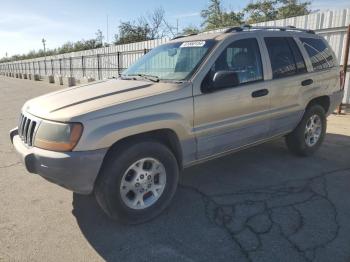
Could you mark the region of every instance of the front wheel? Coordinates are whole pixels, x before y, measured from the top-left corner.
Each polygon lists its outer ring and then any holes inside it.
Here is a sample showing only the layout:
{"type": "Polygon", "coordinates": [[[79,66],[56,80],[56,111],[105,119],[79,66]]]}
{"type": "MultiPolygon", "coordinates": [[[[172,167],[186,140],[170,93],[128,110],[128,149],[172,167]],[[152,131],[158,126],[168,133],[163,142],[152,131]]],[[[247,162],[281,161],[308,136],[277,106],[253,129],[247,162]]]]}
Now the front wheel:
{"type": "Polygon", "coordinates": [[[144,222],[153,218],[161,213],[169,204],[176,190],[178,181],[179,170],[176,158],[170,150],[164,145],[155,141],[142,141],[135,143],[127,144],[112,151],[102,169],[95,186],[95,192],[96,200],[104,211],[113,219],[129,224],[135,224],[144,222]]]}
{"type": "Polygon", "coordinates": [[[297,155],[302,156],[307,156],[313,154],[321,145],[325,137],[327,124],[325,111],[323,107],[319,105],[315,104],[307,108],[302,119],[296,128],[293,132],[287,135],[286,140],[286,144],[290,151],[297,155]]]}

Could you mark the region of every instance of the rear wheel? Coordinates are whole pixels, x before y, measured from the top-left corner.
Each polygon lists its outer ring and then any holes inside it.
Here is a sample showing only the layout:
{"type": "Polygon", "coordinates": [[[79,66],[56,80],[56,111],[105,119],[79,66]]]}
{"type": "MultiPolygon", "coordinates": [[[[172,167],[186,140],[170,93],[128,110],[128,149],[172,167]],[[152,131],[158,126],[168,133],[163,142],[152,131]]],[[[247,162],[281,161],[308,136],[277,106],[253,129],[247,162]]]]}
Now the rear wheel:
{"type": "Polygon", "coordinates": [[[97,201],[103,210],[112,218],[128,224],[135,224],[144,222],[153,218],[161,213],[169,204],[177,188],[179,170],[176,158],[170,150],[164,145],[155,141],[145,141],[122,146],[121,148],[112,151],[102,169],[95,186],[95,194],[97,201]]]}
{"type": "Polygon", "coordinates": [[[325,112],[322,106],[315,104],[307,108],[304,115],[302,119],[296,128],[293,132],[287,135],[286,139],[286,143],[290,151],[297,155],[302,156],[307,156],[313,154],[321,145],[324,139],[326,132],[326,128],[327,124],[325,112]]]}

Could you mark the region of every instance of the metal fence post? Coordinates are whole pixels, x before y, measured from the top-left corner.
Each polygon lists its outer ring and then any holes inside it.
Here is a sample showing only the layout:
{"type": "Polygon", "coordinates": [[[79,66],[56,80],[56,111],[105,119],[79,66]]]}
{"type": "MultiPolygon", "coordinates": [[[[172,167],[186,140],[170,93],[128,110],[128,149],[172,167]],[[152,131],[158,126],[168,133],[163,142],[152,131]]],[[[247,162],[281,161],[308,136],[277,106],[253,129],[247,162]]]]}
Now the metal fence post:
{"type": "Polygon", "coordinates": [[[117,69],[118,77],[120,76],[120,72],[121,66],[120,68],[121,60],[121,54],[118,50],[117,55],[117,69]]]}
{"type": "Polygon", "coordinates": [[[97,65],[98,79],[101,80],[102,79],[101,75],[100,60],[100,56],[101,55],[97,54],[97,65]]]}
{"type": "Polygon", "coordinates": [[[60,76],[62,76],[62,60],[60,57],[59,62],[59,68],[60,76]]]}
{"type": "Polygon", "coordinates": [[[86,77],[85,72],[86,74],[85,69],[84,56],[81,57],[81,62],[82,76],[85,77],[85,75],[86,77]]]}
{"type": "Polygon", "coordinates": [[[72,75],[73,71],[72,64],[72,57],[69,57],[69,63],[70,77],[74,76],[72,75]]]}

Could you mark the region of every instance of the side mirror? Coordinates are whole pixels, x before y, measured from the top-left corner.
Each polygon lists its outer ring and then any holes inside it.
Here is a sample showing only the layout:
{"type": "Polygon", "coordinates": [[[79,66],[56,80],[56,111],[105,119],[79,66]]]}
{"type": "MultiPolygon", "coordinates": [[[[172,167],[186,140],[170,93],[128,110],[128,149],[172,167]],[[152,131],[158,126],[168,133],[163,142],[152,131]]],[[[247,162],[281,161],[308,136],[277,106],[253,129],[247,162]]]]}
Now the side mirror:
{"type": "Polygon", "coordinates": [[[212,89],[216,90],[230,87],[238,86],[239,84],[239,78],[237,73],[236,72],[228,71],[219,71],[215,73],[215,74],[212,81],[212,89]]]}

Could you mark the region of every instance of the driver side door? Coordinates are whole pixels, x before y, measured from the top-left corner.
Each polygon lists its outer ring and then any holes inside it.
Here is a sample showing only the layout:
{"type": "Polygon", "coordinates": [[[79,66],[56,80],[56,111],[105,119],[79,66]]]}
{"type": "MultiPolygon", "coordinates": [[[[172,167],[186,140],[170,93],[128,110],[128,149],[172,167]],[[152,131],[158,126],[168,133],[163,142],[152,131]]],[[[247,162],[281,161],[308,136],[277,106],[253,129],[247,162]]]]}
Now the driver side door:
{"type": "Polygon", "coordinates": [[[212,65],[208,73],[201,84],[202,90],[198,95],[194,94],[194,130],[197,141],[197,158],[201,159],[217,155],[229,151],[266,139],[268,135],[270,126],[269,114],[270,104],[270,98],[268,88],[264,81],[263,66],[259,43],[258,39],[250,37],[234,41],[227,46],[212,65]],[[218,71],[232,71],[236,73],[238,77],[238,85],[233,83],[231,87],[215,89],[210,92],[205,92],[203,87],[211,84],[210,82],[218,71]]]}

